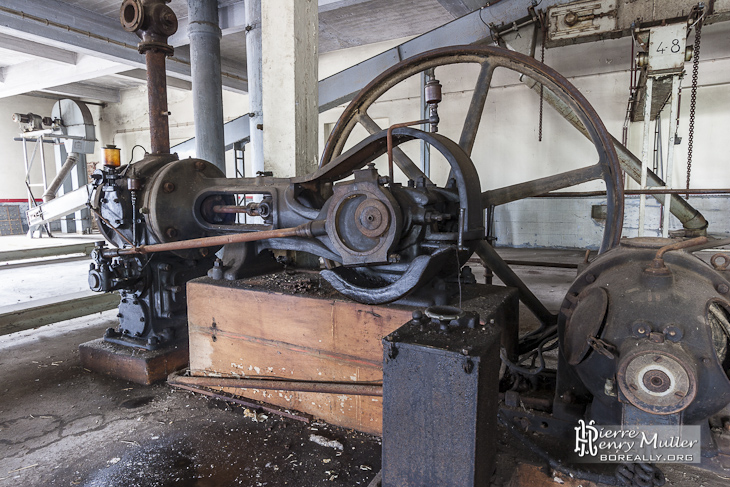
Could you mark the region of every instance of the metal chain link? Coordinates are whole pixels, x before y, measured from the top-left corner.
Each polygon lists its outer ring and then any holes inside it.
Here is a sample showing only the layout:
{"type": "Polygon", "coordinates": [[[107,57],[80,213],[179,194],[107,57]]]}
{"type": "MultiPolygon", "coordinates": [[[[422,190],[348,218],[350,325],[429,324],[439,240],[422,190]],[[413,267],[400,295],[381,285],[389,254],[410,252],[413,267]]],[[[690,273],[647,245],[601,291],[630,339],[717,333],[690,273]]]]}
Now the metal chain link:
{"type": "Polygon", "coordinates": [[[687,164],[686,187],[687,192],[686,198],[689,198],[690,183],[692,163],[696,103],[698,79],[698,73],[700,56],[701,38],[701,32],[704,19],[700,18],[697,22],[695,29],[695,35],[693,51],[693,59],[692,82],[690,103],[689,126],[688,133],[687,164]]]}
{"type": "MultiPolygon", "coordinates": [[[[541,84],[540,91],[539,116],[538,140],[542,142],[543,134],[543,109],[544,99],[543,95],[544,91],[544,85],[541,84]]],[[[545,44],[547,36],[547,28],[543,25],[543,36],[541,44],[541,55],[540,62],[544,64],[545,54],[545,44]]]]}

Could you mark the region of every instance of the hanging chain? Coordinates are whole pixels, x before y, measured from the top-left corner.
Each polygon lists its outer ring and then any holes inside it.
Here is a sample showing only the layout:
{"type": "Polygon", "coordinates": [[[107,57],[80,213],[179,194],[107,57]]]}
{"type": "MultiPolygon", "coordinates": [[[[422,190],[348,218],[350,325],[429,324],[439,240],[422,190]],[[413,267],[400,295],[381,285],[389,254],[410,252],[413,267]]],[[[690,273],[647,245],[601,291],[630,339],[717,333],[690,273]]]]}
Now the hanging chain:
{"type": "Polygon", "coordinates": [[[696,24],[695,31],[695,35],[693,51],[693,57],[692,80],[690,103],[689,123],[688,136],[686,189],[687,191],[686,198],[689,198],[690,183],[692,163],[695,116],[698,78],[698,73],[700,56],[701,36],[701,32],[704,18],[700,17],[696,24]]]}
{"type": "MultiPolygon", "coordinates": [[[[544,99],[543,95],[544,91],[544,85],[541,83],[540,92],[539,115],[539,119],[538,140],[542,142],[543,134],[543,109],[544,99]]],[[[547,36],[547,29],[543,25],[543,36],[541,44],[541,55],[540,62],[544,64],[545,54],[545,44],[547,36]]]]}

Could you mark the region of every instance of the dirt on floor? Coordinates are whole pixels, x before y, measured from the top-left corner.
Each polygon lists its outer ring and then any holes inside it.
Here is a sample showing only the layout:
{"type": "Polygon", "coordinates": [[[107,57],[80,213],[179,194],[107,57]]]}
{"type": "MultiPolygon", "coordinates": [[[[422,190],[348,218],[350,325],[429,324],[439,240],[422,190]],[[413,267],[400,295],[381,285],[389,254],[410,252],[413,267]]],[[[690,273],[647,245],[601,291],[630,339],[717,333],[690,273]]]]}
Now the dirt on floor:
{"type": "Polygon", "coordinates": [[[163,385],[143,386],[95,374],[83,369],[78,358],[78,344],[101,335],[110,322],[108,317],[68,331],[0,344],[0,369],[3,375],[0,390],[0,486],[68,486],[109,487],[218,486],[233,485],[256,486],[310,485],[344,486],[367,485],[379,469],[381,439],[317,422],[306,423],[269,414],[255,414],[249,409],[163,385]],[[311,441],[312,434],[328,440],[311,441]]]}

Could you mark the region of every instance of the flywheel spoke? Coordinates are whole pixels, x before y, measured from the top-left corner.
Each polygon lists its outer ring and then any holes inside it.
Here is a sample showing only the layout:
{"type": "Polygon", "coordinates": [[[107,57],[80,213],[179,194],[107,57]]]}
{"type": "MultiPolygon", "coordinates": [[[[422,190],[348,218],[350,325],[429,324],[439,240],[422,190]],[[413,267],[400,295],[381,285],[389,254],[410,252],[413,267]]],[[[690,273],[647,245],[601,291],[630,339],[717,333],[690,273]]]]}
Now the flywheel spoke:
{"type": "Polygon", "coordinates": [[[460,137],[459,144],[470,157],[480,124],[484,108],[495,67],[488,62],[483,62],[477,79],[460,137]]]}
{"type": "Polygon", "coordinates": [[[481,198],[483,208],[505,204],[514,201],[543,194],[593,180],[601,179],[603,176],[603,170],[601,166],[597,164],[583,168],[564,172],[559,174],[483,192],[481,198]]]}

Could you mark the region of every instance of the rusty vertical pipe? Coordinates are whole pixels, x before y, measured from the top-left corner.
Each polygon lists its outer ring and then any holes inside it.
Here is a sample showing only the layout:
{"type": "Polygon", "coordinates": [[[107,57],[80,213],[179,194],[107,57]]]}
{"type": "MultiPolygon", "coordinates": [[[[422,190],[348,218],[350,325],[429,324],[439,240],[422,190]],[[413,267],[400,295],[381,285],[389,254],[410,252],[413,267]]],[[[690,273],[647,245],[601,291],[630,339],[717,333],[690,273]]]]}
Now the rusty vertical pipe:
{"type": "Polygon", "coordinates": [[[155,153],[170,154],[167,93],[165,63],[166,53],[154,49],[146,51],[147,80],[151,145],[151,152],[155,153]]]}
{"type": "Polygon", "coordinates": [[[147,80],[151,145],[151,153],[169,154],[170,150],[165,58],[172,55],[175,49],[167,43],[169,36],[174,34],[177,30],[178,24],[176,16],[165,0],[123,0],[120,10],[120,20],[123,27],[126,31],[135,33],[141,41],[138,45],[138,51],[146,56],[147,80]]]}

